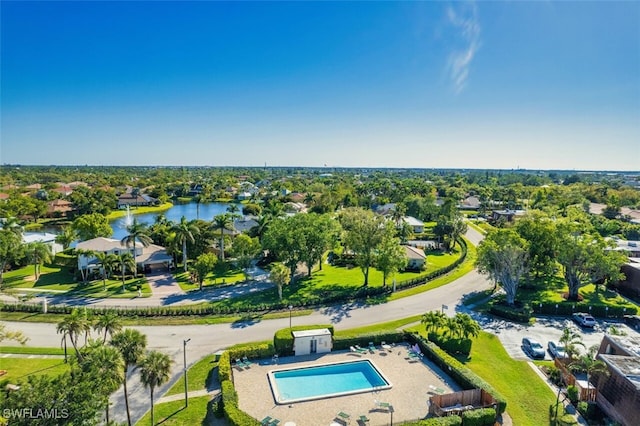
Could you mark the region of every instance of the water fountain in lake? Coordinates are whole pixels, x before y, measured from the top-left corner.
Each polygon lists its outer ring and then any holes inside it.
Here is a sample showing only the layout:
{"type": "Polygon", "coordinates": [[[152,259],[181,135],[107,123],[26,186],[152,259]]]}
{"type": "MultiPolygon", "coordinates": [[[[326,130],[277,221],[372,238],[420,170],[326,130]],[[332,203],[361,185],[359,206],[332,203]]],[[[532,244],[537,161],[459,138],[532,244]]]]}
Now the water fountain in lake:
{"type": "Polygon", "coordinates": [[[123,227],[126,228],[132,225],[133,221],[132,216],[130,209],[130,207],[127,203],[126,208],[126,215],[123,222],[123,227]]]}

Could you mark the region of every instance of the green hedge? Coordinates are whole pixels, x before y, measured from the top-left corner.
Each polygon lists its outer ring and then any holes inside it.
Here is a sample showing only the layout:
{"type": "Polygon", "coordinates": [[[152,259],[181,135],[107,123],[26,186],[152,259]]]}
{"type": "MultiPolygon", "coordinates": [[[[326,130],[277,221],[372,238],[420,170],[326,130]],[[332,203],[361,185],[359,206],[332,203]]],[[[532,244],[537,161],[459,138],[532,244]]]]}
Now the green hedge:
{"type": "Polygon", "coordinates": [[[238,408],[238,395],[232,382],[228,380],[221,382],[222,402],[225,416],[230,426],[259,426],[260,422],[238,408]]]}
{"type": "Polygon", "coordinates": [[[637,307],[633,306],[624,307],[601,304],[589,304],[585,302],[575,302],[567,301],[559,303],[554,303],[534,301],[530,305],[534,313],[542,315],[552,315],[569,316],[576,312],[584,312],[589,313],[595,317],[606,318],[617,318],[622,319],[624,315],[635,315],[638,311],[637,307]]]}
{"type": "Polygon", "coordinates": [[[445,351],[450,354],[460,354],[469,355],[471,351],[472,343],[472,339],[452,339],[445,336],[441,333],[431,332],[428,337],[432,341],[445,351]]]}
{"type": "Polygon", "coordinates": [[[444,417],[435,417],[414,422],[403,423],[403,425],[408,426],[462,426],[462,417],[455,415],[444,417]]]}
{"type": "Polygon", "coordinates": [[[507,403],[505,398],[496,390],[490,385],[457,360],[448,354],[434,343],[424,340],[420,335],[413,333],[407,333],[407,340],[417,343],[421,349],[423,353],[437,365],[464,389],[473,389],[478,388],[483,389],[494,397],[497,402],[497,406],[496,410],[498,414],[505,412],[507,403]]]}
{"type": "Polygon", "coordinates": [[[346,336],[334,337],[333,348],[335,350],[344,350],[348,349],[352,346],[359,345],[364,347],[368,346],[368,342],[373,342],[377,346],[379,346],[383,340],[387,344],[399,343],[404,341],[404,333],[400,331],[388,331],[390,332],[362,334],[357,336],[346,336]]]}
{"type": "Polygon", "coordinates": [[[299,331],[317,329],[328,329],[333,336],[334,332],[334,328],[333,325],[328,325],[322,324],[320,325],[311,325],[295,326],[291,328],[279,329],[274,335],[273,347],[276,353],[281,356],[292,355],[293,353],[293,347],[294,341],[292,331],[299,331]]]}
{"type": "Polygon", "coordinates": [[[514,321],[522,323],[527,323],[530,321],[533,311],[527,304],[522,308],[511,307],[497,303],[491,303],[490,313],[497,316],[514,321]]]}
{"type": "Polygon", "coordinates": [[[491,408],[485,408],[483,409],[478,409],[474,410],[466,411],[462,414],[462,422],[463,426],[494,426],[496,418],[496,413],[495,409],[491,408]]]}

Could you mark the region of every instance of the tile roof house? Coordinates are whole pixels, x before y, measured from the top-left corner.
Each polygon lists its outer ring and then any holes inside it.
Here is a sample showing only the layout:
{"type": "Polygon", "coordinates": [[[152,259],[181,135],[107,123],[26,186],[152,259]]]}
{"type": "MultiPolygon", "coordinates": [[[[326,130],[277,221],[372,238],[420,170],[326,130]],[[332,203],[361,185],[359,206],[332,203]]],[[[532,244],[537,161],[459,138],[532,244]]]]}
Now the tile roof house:
{"type": "Polygon", "coordinates": [[[67,216],[68,213],[75,210],[73,204],[69,201],[60,199],[56,199],[47,203],[47,216],[52,217],[60,217],[67,216]]]}
{"type": "Polygon", "coordinates": [[[117,207],[120,209],[126,207],[127,205],[132,206],[148,206],[156,204],[158,200],[145,194],[134,194],[130,192],[125,192],[118,197],[117,207]]]}
{"type": "Polygon", "coordinates": [[[403,221],[412,227],[413,233],[418,234],[420,234],[424,232],[424,222],[411,216],[405,216],[404,218],[403,216],[403,221]]]}
{"type": "Polygon", "coordinates": [[[49,233],[43,232],[25,232],[22,236],[23,243],[27,244],[35,242],[40,242],[48,245],[53,255],[63,250],[63,248],[61,244],[56,243],[56,234],[49,233]]]}
{"type": "MultiPolygon", "coordinates": [[[[164,247],[152,244],[146,247],[137,242],[135,245],[135,259],[138,266],[143,269],[154,266],[162,266],[168,268],[173,267],[173,259],[166,251],[164,247]]],[[[118,254],[123,252],[132,251],[132,248],[128,248],[119,240],[108,238],[101,237],[81,242],[76,245],[76,250],[107,253],[112,254],[118,254]]],[[[90,254],[80,254],[78,257],[78,269],[96,269],[96,258],[90,254]]]]}

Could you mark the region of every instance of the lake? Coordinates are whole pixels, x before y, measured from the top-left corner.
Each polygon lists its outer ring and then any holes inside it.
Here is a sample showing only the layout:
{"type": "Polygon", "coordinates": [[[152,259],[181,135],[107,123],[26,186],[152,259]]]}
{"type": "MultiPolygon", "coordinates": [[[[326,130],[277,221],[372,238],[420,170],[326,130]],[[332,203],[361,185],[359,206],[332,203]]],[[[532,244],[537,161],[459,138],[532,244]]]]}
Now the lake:
{"type": "MultiPolygon", "coordinates": [[[[188,220],[200,219],[208,221],[212,221],[215,216],[226,212],[230,203],[223,203],[213,202],[211,203],[196,203],[176,204],[168,210],[162,212],[139,214],[131,214],[140,222],[150,225],[154,223],[156,218],[159,214],[163,214],[169,221],[179,223],[183,215],[188,220]]],[[[111,222],[111,226],[114,232],[111,238],[117,239],[121,239],[127,236],[126,225],[126,218],[118,218],[111,222]]],[[[238,206],[241,212],[242,206],[238,206]]]]}

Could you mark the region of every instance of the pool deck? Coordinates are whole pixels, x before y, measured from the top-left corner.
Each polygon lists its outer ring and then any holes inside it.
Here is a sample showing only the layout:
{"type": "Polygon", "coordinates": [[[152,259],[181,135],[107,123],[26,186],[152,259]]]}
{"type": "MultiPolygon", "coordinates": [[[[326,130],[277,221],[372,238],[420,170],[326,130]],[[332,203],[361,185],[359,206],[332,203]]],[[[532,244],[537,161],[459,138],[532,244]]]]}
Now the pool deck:
{"type": "Polygon", "coordinates": [[[408,346],[395,346],[389,351],[377,350],[372,353],[358,354],[347,351],[333,352],[326,354],[281,358],[276,366],[271,359],[258,362],[241,371],[234,368],[234,380],[239,399],[239,405],[242,410],[259,420],[267,416],[279,419],[282,425],[290,421],[299,426],[319,426],[346,423],[335,420],[339,412],[350,414],[349,425],[359,425],[358,419],[362,414],[369,418],[368,426],[381,426],[390,424],[391,414],[387,409],[376,407],[376,401],[392,404],[394,410],[393,421],[399,423],[403,421],[416,420],[426,417],[428,410],[428,400],[433,389],[440,388],[448,392],[462,390],[437,367],[427,359],[408,360],[408,346]],[[276,405],[267,375],[269,371],[285,367],[299,367],[365,358],[371,359],[378,368],[393,385],[391,389],[296,403],[283,405],[276,405]]]}

